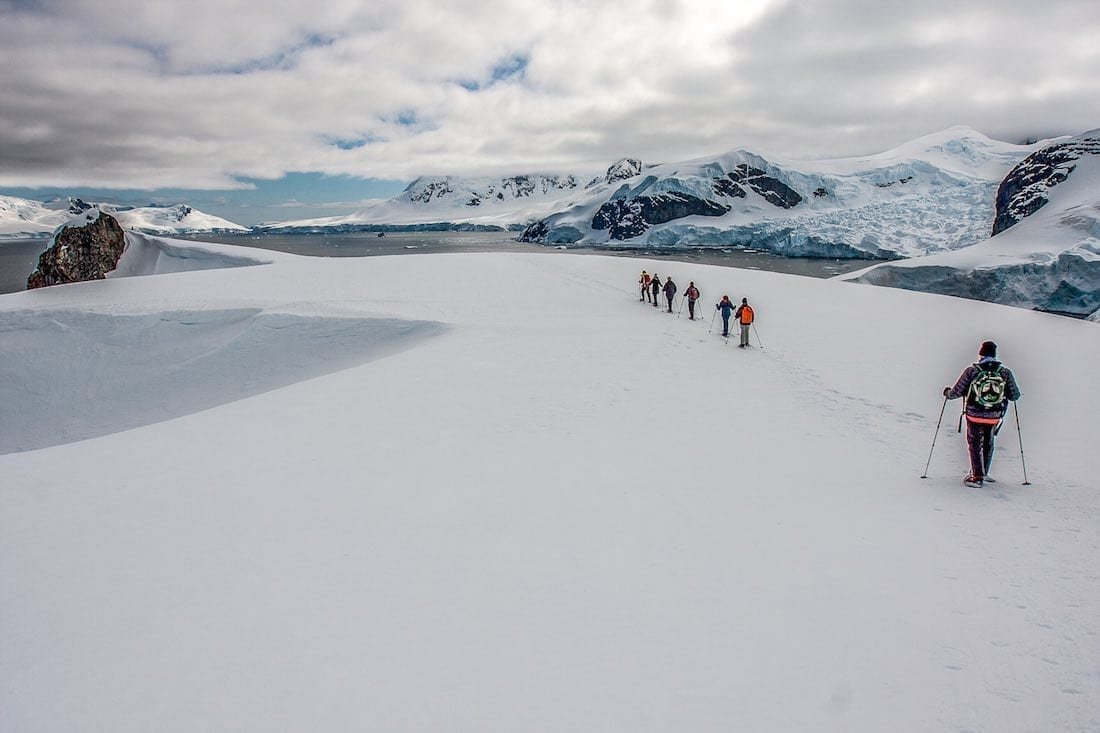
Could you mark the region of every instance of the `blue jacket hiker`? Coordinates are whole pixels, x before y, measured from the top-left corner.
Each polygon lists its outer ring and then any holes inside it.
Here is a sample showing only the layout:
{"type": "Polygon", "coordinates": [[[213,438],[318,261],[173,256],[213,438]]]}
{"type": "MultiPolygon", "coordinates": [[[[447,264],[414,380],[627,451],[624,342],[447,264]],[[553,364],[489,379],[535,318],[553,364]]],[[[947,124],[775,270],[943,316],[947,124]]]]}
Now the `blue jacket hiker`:
{"type": "Polygon", "coordinates": [[[979,349],[979,360],[965,369],[953,387],[944,387],[943,394],[949,400],[965,397],[964,414],[967,425],[966,437],[968,445],[971,470],[963,483],[973,487],[982,486],[984,481],[993,482],[989,475],[996,431],[1006,412],[1008,402],[1018,400],[1021,394],[1013,373],[996,358],[997,345],[991,341],[985,341],[979,349]]]}
{"type": "Polygon", "coordinates": [[[734,306],[728,295],[723,295],[721,301],[716,304],[716,309],[720,311],[722,316],[723,326],[722,337],[728,337],[729,333],[729,322],[734,310],[734,306]]]}

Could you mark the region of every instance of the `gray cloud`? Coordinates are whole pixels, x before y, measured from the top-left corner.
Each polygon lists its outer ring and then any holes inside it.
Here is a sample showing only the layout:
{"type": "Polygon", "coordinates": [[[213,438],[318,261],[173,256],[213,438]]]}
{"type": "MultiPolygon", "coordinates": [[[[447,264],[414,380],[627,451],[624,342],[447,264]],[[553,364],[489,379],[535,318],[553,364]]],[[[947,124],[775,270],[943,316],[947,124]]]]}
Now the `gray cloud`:
{"type": "Polygon", "coordinates": [[[186,4],[128,0],[0,2],[0,40],[8,70],[0,82],[0,186],[234,187],[238,176],[271,180],[291,170],[406,179],[422,173],[596,170],[627,154],[653,162],[709,154],[741,146],[789,156],[870,153],[938,129],[962,123],[1003,139],[1077,132],[1100,126],[1100,24],[1092,0],[1049,0],[1040,8],[1018,0],[877,2],[859,0],[769,1],[544,2],[387,0],[279,3],[244,0],[194,0],[186,4]]]}

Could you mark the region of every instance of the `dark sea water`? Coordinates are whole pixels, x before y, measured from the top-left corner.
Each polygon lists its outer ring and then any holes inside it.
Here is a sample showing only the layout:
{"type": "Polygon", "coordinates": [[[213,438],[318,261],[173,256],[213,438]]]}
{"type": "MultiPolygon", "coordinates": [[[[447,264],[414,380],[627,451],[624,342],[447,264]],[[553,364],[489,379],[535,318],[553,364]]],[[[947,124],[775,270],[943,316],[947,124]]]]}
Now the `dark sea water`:
{"type": "MultiPolygon", "coordinates": [[[[379,237],[374,233],[363,233],[270,235],[235,234],[229,235],[207,234],[176,238],[236,245],[309,256],[332,257],[358,257],[407,254],[505,251],[512,252],[561,252],[654,258],[819,277],[829,277],[869,266],[878,261],[784,257],[764,252],[734,248],[724,249],[649,249],[563,248],[514,241],[512,232],[398,232],[379,237]]],[[[25,290],[27,278],[36,267],[38,256],[50,244],[48,239],[22,240],[0,240],[0,294],[25,290]]]]}

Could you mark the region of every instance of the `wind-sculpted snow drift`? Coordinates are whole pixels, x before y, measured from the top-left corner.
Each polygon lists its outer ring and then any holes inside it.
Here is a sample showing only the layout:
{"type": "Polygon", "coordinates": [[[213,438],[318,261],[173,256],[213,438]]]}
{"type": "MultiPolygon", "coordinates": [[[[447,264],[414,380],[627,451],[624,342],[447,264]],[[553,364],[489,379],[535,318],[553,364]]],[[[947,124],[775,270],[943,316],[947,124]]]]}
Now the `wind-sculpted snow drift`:
{"type": "Polygon", "coordinates": [[[204,243],[188,242],[128,232],[126,236],[126,247],[115,268],[107,277],[122,277],[161,274],[199,270],[266,265],[274,261],[270,252],[204,243]]]}
{"type": "Polygon", "coordinates": [[[40,256],[38,266],[28,279],[28,287],[33,288],[107,278],[269,264],[274,260],[258,251],[255,255],[247,255],[239,248],[176,241],[123,231],[115,217],[96,207],[90,207],[79,216],[59,228],[50,245],[40,256]]]}
{"type": "Polygon", "coordinates": [[[404,349],[444,328],[441,324],[385,318],[310,317],[258,309],[173,311],[126,315],[80,311],[0,312],[0,331],[5,347],[0,359],[0,401],[4,406],[4,420],[0,422],[0,454],[37,449],[110,434],[186,415],[377,359],[404,349]]]}
{"type": "MultiPolygon", "coordinates": [[[[36,449],[105,435],[193,413],[384,357],[402,350],[447,328],[437,322],[391,318],[302,314],[286,309],[242,307],[204,310],[169,310],[137,313],[71,309],[64,310],[0,311],[0,403],[5,407],[0,423],[0,454],[36,449]]],[[[125,251],[108,279],[254,266],[297,260],[294,256],[215,244],[187,242],[127,232],[125,251]]]]}

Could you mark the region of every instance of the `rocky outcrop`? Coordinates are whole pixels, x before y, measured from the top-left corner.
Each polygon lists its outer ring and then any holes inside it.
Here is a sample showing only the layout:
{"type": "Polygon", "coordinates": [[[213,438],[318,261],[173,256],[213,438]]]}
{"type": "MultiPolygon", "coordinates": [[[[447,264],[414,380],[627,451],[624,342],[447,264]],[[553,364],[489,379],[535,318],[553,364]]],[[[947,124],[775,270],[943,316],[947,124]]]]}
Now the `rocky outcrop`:
{"type": "Polygon", "coordinates": [[[417,205],[434,204],[453,204],[479,208],[482,204],[505,203],[530,198],[546,197],[555,193],[577,189],[579,185],[576,177],[572,175],[547,175],[533,174],[499,178],[421,177],[410,184],[398,198],[417,205]]]}
{"type": "Polygon", "coordinates": [[[1046,205],[1050,199],[1046,192],[1066,180],[1076,167],[1076,163],[1083,155],[1100,155],[1100,137],[1084,137],[1050,146],[1032,154],[1016,166],[1000,184],[996,197],[995,219],[991,235],[995,235],[1009,228],[1046,205]]]}
{"type": "Polygon", "coordinates": [[[746,186],[775,206],[786,209],[792,208],[802,202],[802,196],[781,181],[758,168],[742,163],[724,177],[715,179],[714,190],[717,195],[743,198],[747,195],[743,186],[746,186]]]}
{"type": "Polygon", "coordinates": [[[77,216],[95,207],[95,205],[86,202],[79,198],[68,197],[69,205],[68,212],[74,216],[77,216]]]}
{"type": "Polygon", "coordinates": [[[624,240],[639,236],[653,226],[691,215],[720,216],[730,210],[714,202],[683,193],[663,193],[609,201],[602,205],[593,218],[591,225],[595,230],[608,230],[611,239],[624,240]]]}
{"type": "Polygon", "coordinates": [[[731,198],[746,198],[748,193],[729,176],[715,178],[713,185],[713,190],[716,195],[731,198]]]}
{"type": "MultiPolygon", "coordinates": [[[[427,203],[435,199],[442,198],[453,192],[448,179],[432,180],[424,181],[418,190],[414,191],[409,191],[408,197],[410,201],[418,203],[427,203]]],[[[412,189],[412,185],[408,188],[412,189]]]]}
{"type": "Polygon", "coordinates": [[[627,180],[641,174],[642,164],[640,160],[627,158],[618,161],[608,168],[605,175],[605,182],[609,184],[622,180],[627,180]]]}
{"type": "Polygon", "coordinates": [[[66,283],[103,279],[108,272],[114,270],[125,248],[125,235],[117,220],[105,213],[94,209],[84,213],[83,225],[70,224],[60,229],[55,235],[51,244],[40,256],[37,268],[28,279],[27,288],[31,289],[66,283]]]}

